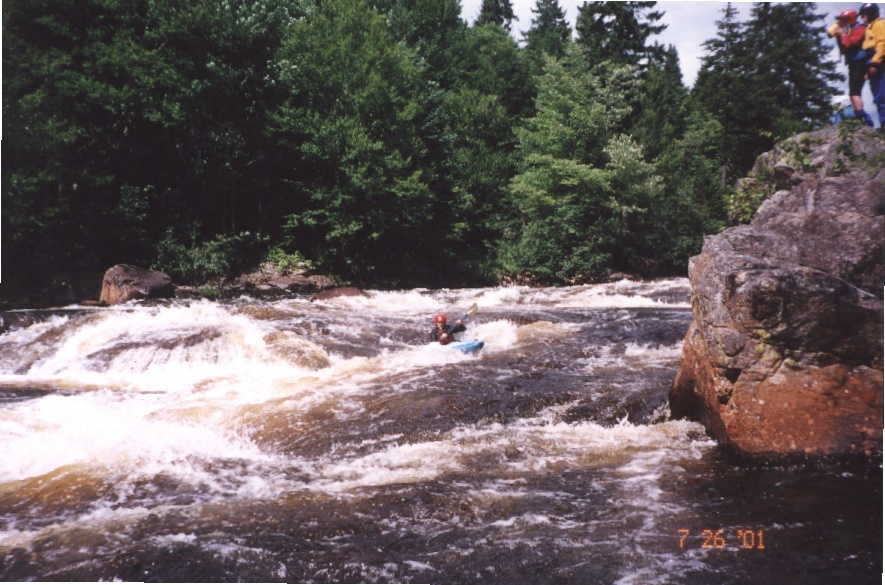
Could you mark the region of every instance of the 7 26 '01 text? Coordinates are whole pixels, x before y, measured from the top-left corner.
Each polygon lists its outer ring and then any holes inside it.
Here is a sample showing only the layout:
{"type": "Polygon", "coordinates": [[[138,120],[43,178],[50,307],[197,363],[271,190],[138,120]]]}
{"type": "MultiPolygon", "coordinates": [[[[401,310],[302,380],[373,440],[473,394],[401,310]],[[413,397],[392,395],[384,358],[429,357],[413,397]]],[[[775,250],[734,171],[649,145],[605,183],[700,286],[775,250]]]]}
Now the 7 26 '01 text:
{"type": "Polygon", "coordinates": [[[689,529],[679,529],[679,548],[684,549],[698,542],[701,548],[710,549],[723,549],[728,548],[730,544],[742,550],[765,550],[765,536],[763,530],[740,529],[734,531],[733,536],[736,540],[729,541],[729,537],[724,529],[715,530],[705,529],[693,535],[689,529]]]}

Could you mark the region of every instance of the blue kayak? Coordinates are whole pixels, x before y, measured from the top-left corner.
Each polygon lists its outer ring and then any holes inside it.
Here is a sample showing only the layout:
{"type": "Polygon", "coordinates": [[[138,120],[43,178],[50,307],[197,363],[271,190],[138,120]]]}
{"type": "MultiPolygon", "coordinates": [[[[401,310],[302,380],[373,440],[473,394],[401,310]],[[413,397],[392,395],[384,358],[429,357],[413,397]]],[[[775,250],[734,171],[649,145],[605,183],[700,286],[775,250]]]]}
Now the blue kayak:
{"type": "Polygon", "coordinates": [[[469,341],[460,341],[449,344],[449,346],[458,350],[464,353],[471,354],[479,352],[484,346],[484,341],[476,340],[471,340],[469,341]]]}

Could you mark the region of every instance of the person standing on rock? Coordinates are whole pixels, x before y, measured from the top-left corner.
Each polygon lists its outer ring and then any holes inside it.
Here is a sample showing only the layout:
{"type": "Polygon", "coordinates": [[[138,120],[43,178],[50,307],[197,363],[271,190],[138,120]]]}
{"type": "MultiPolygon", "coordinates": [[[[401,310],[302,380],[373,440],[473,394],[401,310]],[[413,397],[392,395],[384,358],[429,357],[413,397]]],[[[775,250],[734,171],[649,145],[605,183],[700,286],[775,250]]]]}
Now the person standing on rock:
{"type": "Polygon", "coordinates": [[[866,25],[865,36],[862,46],[862,50],[870,50],[872,54],[867,63],[867,74],[880,122],[880,129],[885,123],[885,21],[879,18],[879,9],[876,3],[866,3],[861,6],[859,13],[866,25]]]}
{"type": "Polygon", "coordinates": [[[849,95],[854,117],[866,124],[872,126],[872,120],[864,110],[861,94],[867,71],[866,60],[868,54],[861,49],[866,31],[866,26],[857,22],[857,12],[853,10],[846,10],[837,15],[837,21],[827,28],[828,35],[836,37],[840,51],[844,56],[848,69],[848,77],[849,95]]]}

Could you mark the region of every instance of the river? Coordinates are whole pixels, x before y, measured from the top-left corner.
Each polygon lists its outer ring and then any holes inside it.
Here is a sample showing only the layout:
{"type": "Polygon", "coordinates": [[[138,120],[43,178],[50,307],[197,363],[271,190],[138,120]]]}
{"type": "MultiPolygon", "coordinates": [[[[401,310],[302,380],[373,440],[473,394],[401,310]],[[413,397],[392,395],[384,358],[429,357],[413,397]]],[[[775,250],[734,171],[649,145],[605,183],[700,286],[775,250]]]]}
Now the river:
{"type": "Polygon", "coordinates": [[[666,400],[690,317],[687,279],[570,287],[383,291],[316,302],[305,299],[168,302],[72,312],[0,335],[0,581],[34,580],[215,581],[486,584],[613,584],[880,583],[882,568],[882,462],[758,466],[732,460],[694,422],[670,420],[666,400]],[[480,307],[462,338],[486,341],[478,356],[427,342],[432,315],[441,310],[455,317],[474,302],[480,307]]]}

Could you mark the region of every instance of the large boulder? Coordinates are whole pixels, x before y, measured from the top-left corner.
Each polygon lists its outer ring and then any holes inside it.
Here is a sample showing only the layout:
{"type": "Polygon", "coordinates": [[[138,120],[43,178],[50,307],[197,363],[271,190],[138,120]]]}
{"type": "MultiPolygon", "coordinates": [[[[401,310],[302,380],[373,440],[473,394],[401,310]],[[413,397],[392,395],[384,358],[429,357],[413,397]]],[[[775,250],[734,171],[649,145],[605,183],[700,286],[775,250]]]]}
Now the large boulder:
{"type": "MultiPolygon", "coordinates": [[[[283,270],[269,263],[265,263],[256,271],[239,275],[235,279],[217,284],[221,298],[230,298],[242,295],[260,298],[278,298],[315,293],[336,286],[337,282],[333,277],[319,274],[312,274],[303,269],[291,271],[283,270]]],[[[183,297],[197,297],[201,296],[198,289],[178,287],[177,295],[183,297]]]]}
{"type": "Polygon", "coordinates": [[[860,130],[849,135],[834,127],[796,137],[758,159],[749,179],[741,184],[772,193],[758,209],[751,223],[705,238],[702,252],[689,261],[693,319],[684,342],[682,364],[670,394],[671,414],[703,421],[709,433],[735,452],[752,457],[775,458],[804,455],[880,454],[883,422],[883,319],[882,286],[885,275],[885,217],[885,141],[872,131],[860,130]]]}
{"type": "Polygon", "coordinates": [[[102,282],[100,301],[108,305],[118,304],[134,299],[159,298],[171,298],[175,296],[175,288],[169,276],[161,272],[125,264],[119,264],[110,268],[105,272],[102,282]]]}

